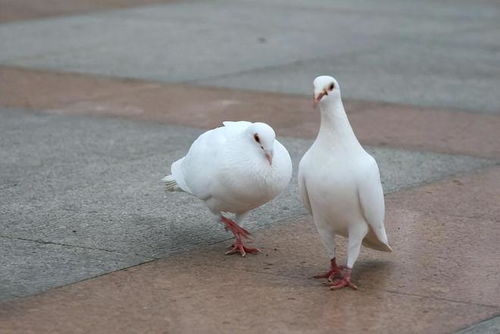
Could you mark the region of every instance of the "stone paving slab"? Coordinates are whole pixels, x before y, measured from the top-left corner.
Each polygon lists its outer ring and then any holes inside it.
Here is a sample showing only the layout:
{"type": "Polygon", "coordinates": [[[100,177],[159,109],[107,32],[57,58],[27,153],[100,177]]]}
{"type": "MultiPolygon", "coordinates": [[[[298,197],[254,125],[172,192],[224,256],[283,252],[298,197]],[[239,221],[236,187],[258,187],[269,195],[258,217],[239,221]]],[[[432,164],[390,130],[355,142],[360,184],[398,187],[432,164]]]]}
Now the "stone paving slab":
{"type": "Polygon", "coordinates": [[[431,3],[426,1],[407,3],[385,0],[378,3],[375,9],[370,2],[326,1],[265,2],[261,1],[239,2],[226,0],[206,2],[185,2],[105,12],[88,15],[0,25],[0,42],[7,46],[0,55],[0,64],[127,77],[215,85],[236,88],[266,90],[309,95],[311,76],[328,72],[336,74],[343,86],[346,97],[466,109],[495,113],[500,111],[496,89],[499,79],[498,40],[492,37],[500,28],[497,18],[500,8],[495,2],[440,1],[431,3]]]}
{"type": "MultiPolygon", "coordinates": [[[[12,239],[18,238],[121,253],[146,260],[221,241],[230,237],[212,217],[202,204],[187,194],[177,193],[164,194],[160,180],[168,171],[169,164],[183,155],[201,130],[117,119],[58,115],[3,109],[0,114],[2,139],[0,152],[1,180],[0,210],[3,235],[12,239]]],[[[462,156],[378,148],[368,148],[379,161],[385,190],[389,192],[432,181],[459,173],[492,165],[496,161],[462,156]]],[[[296,179],[278,199],[253,212],[246,225],[251,230],[266,228],[284,219],[305,213],[297,196],[296,179]]],[[[296,168],[299,159],[311,144],[310,140],[283,138],[283,143],[290,151],[296,168]]],[[[16,277],[4,271],[7,280],[15,282],[16,277]]],[[[115,265],[115,270],[127,265],[115,265]]],[[[81,261],[88,261],[83,255],[81,261]]]]}
{"type": "Polygon", "coordinates": [[[334,295],[316,282],[305,278],[301,279],[208,266],[188,267],[184,264],[160,261],[144,267],[111,274],[98,281],[92,281],[51,291],[46,294],[22,301],[0,305],[0,326],[12,333],[65,333],[69,331],[100,333],[191,333],[198,330],[207,333],[271,333],[329,333],[334,329],[347,332],[400,333],[403,327],[406,333],[444,333],[495,314],[499,309],[478,305],[472,305],[443,300],[380,291],[369,295],[347,291],[342,291],[334,295]]]}
{"type": "Polygon", "coordinates": [[[402,193],[397,197],[403,206],[412,210],[421,207],[425,205],[429,213],[439,212],[454,217],[461,217],[473,219],[485,219],[500,222],[500,168],[496,167],[494,168],[487,168],[479,172],[469,173],[460,177],[455,177],[449,182],[438,182],[423,186],[418,194],[409,192],[402,193]],[[434,201],[433,198],[439,198],[439,201],[434,201]]]}
{"type": "MultiPolygon", "coordinates": [[[[406,333],[446,333],[463,328],[471,329],[470,325],[483,319],[498,316],[500,308],[496,271],[500,264],[495,252],[500,231],[496,222],[488,218],[458,218],[448,213],[446,197],[455,197],[457,192],[448,186],[459,181],[469,185],[462,192],[463,200],[475,200],[477,188],[490,186],[487,175],[500,170],[496,167],[487,170],[437,183],[388,195],[388,213],[386,223],[394,252],[389,254],[363,249],[352,278],[359,284],[360,291],[344,290],[332,292],[309,276],[325,269],[328,261],[309,217],[295,219],[254,234],[256,243],[264,249],[262,254],[245,258],[222,255],[225,242],[113,273],[94,279],[50,291],[31,298],[0,304],[0,326],[14,333],[63,333],[70,329],[99,333],[170,332],[188,333],[201,328],[208,333],[242,332],[327,333],[334,329],[347,332],[400,333],[402,327],[406,333]],[[406,197],[417,198],[429,193],[429,187],[437,189],[415,208],[408,207],[406,197]],[[428,210],[436,203],[443,209],[428,210]]],[[[340,238],[338,247],[340,259],[345,257],[345,240],[340,238]]],[[[496,207],[496,203],[488,202],[482,207],[487,211],[496,207]]],[[[489,321],[489,327],[483,324],[482,329],[494,328],[495,322],[489,321]]],[[[494,195],[498,195],[498,187],[493,186],[494,195]]]]}
{"type": "Polygon", "coordinates": [[[500,332],[500,316],[499,316],[492,318],[471,326],[456,333],[459,334],[495,334],[500,332]]]}
{"type": "MultiPolygon", "coordinates": [[[[132,254],[106,250],[53,243],[39,240],[25,240],[15,237],[5,236],[2,230],[0,237],[0,251],[2,255],[0,259],[0,265],[2,269],[0,273],[0,300],[6,300],[35,294],[48,289],[80,281],[116,270],[118,268],[128,267],[148,261],[147,257],[132,254]]],[[[3,228],[5,223],[1,222],[3,228]]],[[[7,334],[8,331],[1,331],[7,334]]]]}
{"type": "MultiPolygon", "coordinates": [[[[89,12],[114,8],[132,7],[138,4],[136,0],[0,0],[0,23],[10,22],[20,20],[30,20],[52,16],[67,15],[73,15],[81,13],[89,12]]],[[[171,2],[175,0],[142,0],[140,5],[162,2],[171,2]]]]}
{"type": "MultiPolygon", "coordinates": [[[[8,107],[42,109],[61,114],[108,115],[202,128],[211,128],[217,126],[221,120],[236,120],[265,121],[272,125],[281,135],[308,138],[315,138],[318,129],[319,113],[311,108],[310,98],[271,93],[262,93],[216,88],[112,78],[0,67],[0,105],[8,107]]],[[[500,117],[494,115],[474,114],[458,111],[346,99],[345,104],[352,124],[360,140],[365,144],[407,148],[494,158],[500,157],[500,117]]]]}

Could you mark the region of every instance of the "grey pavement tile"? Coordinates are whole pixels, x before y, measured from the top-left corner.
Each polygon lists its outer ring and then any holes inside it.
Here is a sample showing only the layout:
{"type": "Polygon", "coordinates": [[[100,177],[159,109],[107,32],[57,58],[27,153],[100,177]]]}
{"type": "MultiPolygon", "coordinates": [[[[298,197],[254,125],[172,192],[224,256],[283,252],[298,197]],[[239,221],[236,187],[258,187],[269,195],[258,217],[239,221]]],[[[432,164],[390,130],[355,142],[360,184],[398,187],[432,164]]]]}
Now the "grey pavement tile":
{"type": "Polygon", "coordinates": [[[473,325],[457,332],[455,333],[458,334],[496,334],[500,333],[500,316],[496,316],[496,317],[489,319],[473,325]]]}
{"type": "Polygon", "coordinates": [[[420,2],[388,0],[378,1],[280,1],[193,1],[101,12],[90,15],[58,18],[0,25],[0,44],[8,46],[0,51],[0,63],[11,65],[177,82],[187,82],[247,89],[268,90],[309,95],[313,76],[332,72],[342,80],[348,97],[420,105],[450,107],[489,112],[500,112],[500,102],[496,92],[500,79],[498,68],[500,41],[495,37],[500,25],[497,19],[500,8],[494,1],[424,1],[420,2]],[[462,89],[467,85],[467,95],[462,89]]]}
{"type": "MultiPolygon", "coordinates": [[[[174,4],[113,12],[91,16],[88,25],[82,24],[71,35],[71,41],[83,40],[82,46],[77,48],[63,36],[47,34],[47,49],[32,51],[33,45],[41,44],[39,36],[20,36],[14,41],[4,37],[11,47],[0,59],[4,64],[56,69],[61,70],[170,81],[184,81],[241,71],[264,66],[272,66],[311,57],[329,54],[334,55],[377,46],[371,34],[355,36],[353,31],[329,36],[330,44],[317,37],[325,33],[325,27],[305,24],[320,15],[325,22],[329,18],[320,12],[310,14],[306,18],[290,15],[277,16],[252,6],[213,3],[198,3],[174,4]],[[86,39],[102,30],[106,33],[99,35],[91,45],[85,46],[86,39]]],[[[61,20],[26,23],[26,29],[39,30],[57,30],[74,23],[61,20]]],[[[0,27],[0,36],[14,36],[19,35],[14,27],[0,27]]],[[[85,17],[77,17],[76,22],[85,21],[85,17]]],[[[328,28],[335,31],[336,25],[328,28]]],[[[340,26],[342,21],[335,24],[340,26]]]]}
{"type": "Polygon", "coordinates": [[[0,235],[0,251],[2,255],[0,259],[0,301],[30,295],[44,290],[74,282],[147,261],[147,258],[133,255],[94,249],[90,249],[22,240],[13,238],[6,238],[0,235]]]}
{"type": "Polygon", "coordinates": [[[392,45],[386,44],[386,48],[382,48],[365,53],[355,52],[344,56],[313,59],[271,68],[258,69],[235,74],[195,81],[199,84],[246,89],[302,94],[309,94],[312,90],[312,81],[317,74],[332,74],[340,81],[343,97],[377,101],[383,100],[387,102],[404,103],[426,106],[437,106],[495,113],[500,112],[500,101],[497,88],[500,78],[500,48],[487,52],[483,50],[440,43],[428,43],[424,49],[417,43],[406,42],[392,45]]]}

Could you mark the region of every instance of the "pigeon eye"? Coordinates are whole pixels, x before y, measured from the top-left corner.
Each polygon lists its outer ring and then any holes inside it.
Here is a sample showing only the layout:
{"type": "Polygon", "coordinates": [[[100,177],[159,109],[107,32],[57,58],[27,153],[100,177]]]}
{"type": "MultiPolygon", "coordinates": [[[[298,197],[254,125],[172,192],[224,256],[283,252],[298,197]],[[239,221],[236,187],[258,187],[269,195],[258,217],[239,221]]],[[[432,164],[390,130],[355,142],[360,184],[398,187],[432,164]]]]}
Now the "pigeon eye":
{"type": "Polygon", "coordinates": [[[260,139],[258,135],[259,134],[254,134],[254,138],[257,143],[260,143],[260,139]]]}
{"type": "Polygon", "coordinates": [[[331,83],[329,87],[329,90],[333,90],[335,87],[334,83],[331,83]]]}

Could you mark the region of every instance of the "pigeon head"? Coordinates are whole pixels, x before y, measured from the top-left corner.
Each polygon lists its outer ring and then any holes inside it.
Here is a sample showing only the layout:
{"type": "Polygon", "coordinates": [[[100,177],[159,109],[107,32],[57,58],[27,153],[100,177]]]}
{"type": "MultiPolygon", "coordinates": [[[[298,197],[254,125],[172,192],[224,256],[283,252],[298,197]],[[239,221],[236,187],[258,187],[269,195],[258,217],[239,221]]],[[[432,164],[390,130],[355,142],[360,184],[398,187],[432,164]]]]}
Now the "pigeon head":
{"type": "Polygon", "coordinates": [[[337,100],[340,96],[340,87],[336,79],[330,76],[319,76],[315,78],[313,83],[314,87],[314,91],[313,100],[314,106],[321,102],[332,101],[337,100]]]}
{"type": "Polygon", "coordinates": [[[275,138],[275,133],[273,129],[266,123],[257,122],[249,126],[246,132],[249,138],[253,143],[258,150],[262,152],[263,156],[268,161],[270,165],[272,165],[273,153],[275,138]]]}

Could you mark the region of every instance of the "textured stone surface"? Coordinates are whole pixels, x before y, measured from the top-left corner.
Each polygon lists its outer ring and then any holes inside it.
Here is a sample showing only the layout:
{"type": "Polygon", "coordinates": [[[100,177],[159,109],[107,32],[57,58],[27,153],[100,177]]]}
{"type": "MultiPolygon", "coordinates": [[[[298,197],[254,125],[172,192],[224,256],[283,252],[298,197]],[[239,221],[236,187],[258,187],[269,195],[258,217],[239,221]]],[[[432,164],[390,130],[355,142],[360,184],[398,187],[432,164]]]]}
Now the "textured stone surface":
{"type": "MultiPolygon", "coordinates": [[[[332,291],[310,276],[325,269],[328,263],[317,234],[309,218],[301,218],[255,233],[255,240],[262,248],[262,254],[245,258],[222,255],[225,242],[120,271],[94,279],[50,291],[34,297],[0,304],[0,330],[16,333],[64,333],[77,328],[83,332],[103,333],[168,332],[190,333],[201,328],[208,333],[233,332],[293,332],[328,333],[334,329],[348,332],[395,333],[429,333],[451,332],[465,328],[461,333],[496,333],[498,318],[480,322],[500,313],[497,271],[500,264],[497,254],[500,232],[497,222],[486,217],[476,218],[458,217],[448,214],[444,197],[454,195],[457,191],[448,187],[454,180],[432,185],[441,192],[434,192],[416,207],[408,206],[407,197],[417,198],[428,192],[428,186],[391,194],[388,198],[386,227],[394,252],[389,254],[363,249],[355,268],[353,278],[361,289],[332,291]],[[435,203],[441,204],[441,209],[429,210],[435,203]]],[[[487,171],[481,171],[472,179],[465,175],[456,179],[469,185],[463,191],[464,201],[476,197],[475,188],[488,186],[487,171]]],[[[345,240],[340,238],[338,247],[340,260],[345,257],[345,240]]],[[[495,209],[496,202],[483,203],[484,210],[495,209]]]]}
{"type": "Polygon", "coordinates": [[[187,267],[180,263],[160,262],[144,267],[111,274],[98,281],[91,281],[54,291],[27,301],[0,305],[1,326],[15,333],[24,333],[31,330],[40,333],[63,333],[76,328],[83,332],[106,333],[165,332],[190,333],[201,328],[207,333],[234,332],[254,333],[255,331],[284,333],[297,332],[325,333],[334,328],[351,332],[366,331],[377,333],[399,333],[404,326],[406,333],[444,332],[494,314],[494,308],[429,298],[378,291],[368,296],[345,290],[334,295],[316,282],[307,279],[248,272],[210,266],[187,267]]]}
{"type": "MultiPolygon", "coordinates": [[[[122,253],[146,260],[217,242],[231,237],[212,217],[201,202],[186,194],[180,193],[164,194],[160,180],[168,171],[170,163],[183,155],[201,130],[116,119],[58,115],[2,109],[1,113],[0,188],[0,211],[3,235],[13,239],[19,238],[122,253]]],[[[385,191],[393,191],[493,164],[490,160],[422,152],[412,152],[382,148],[369,148],[379,162],[385,191]]],[[[245,225],[252,231],[272,225],[279,221],[304,212],[297,195],[295,178],[287,191],[275,200],[252,213],[245,225]]],[[[299,159],[310,144],[310,140],[283,138],[283,143],[290,151],[296,168],[299,159]]],[[[112,264],[109,270],[118,269],[127,265],[112,264]]],[[[88,261],[84,253],[80,261],[88,261]]],[[[52,260],[47,258],[49,268],[52,260]]],[[[38,283],[33,282],[34,290],[38,283]]]]}
{"type": "MultiPolygon", "coordinates": [[[[2,255],[0,259],[0,265],[3,269],[0,273],[0,301],[35,294],[41,291],[94,277],[120,268],[132,266],[147,261],[147,257],[90,247],[77,247],[73,245],[58,244],[40,240],[36,240],[37,235],[32,236],[33,240],[25,240],[14,237],[8,237],[0,234],[0,251],[2,255]]],[[[2,221],[2,228],[6,225],[2,221]]]]}
{"type": "Polygon", "coordinates": [[[500,316],[496,316],[498,317],[495,317],[471,326],[460,331],[456,333],[459,334],[495,334],[500,332],[500,316]]]}
{"type": "MultiPolygon", "coordinates": [[[[201,128],[211,128],[220,124],[221,120],[235,120],[264,121],[270,124],[283,136],[314,138],[319,128],[319,113],[312,109],[310,98],[282,94],[241,91],[222,88],[201,87],[179,84],[154,83],[145,81],[99,77],[0,67],[0,105],[9,107],[43,109],[59,114],[110,115],[201,128]]],[[[408,148],[495,158],[500,157],[500,116],[470,113],[432,108],[422,108],[403,105],[345,99],[344,103],[352,124],[359,139],[366,144],[408,148]]]]}
{"type": "Polygon", "coordinates": [[[376,6],[367,1],[296,1],[292,2],[255,0],[242,2],[224,1],[192,1],[29,22],[19,22],[0,26],[0,43],[6,46],[0,55],[0,63],[4,64],[126,77],[215,85],[236,88],[276,91],[309,95],[313,77],[318,74],[335,74],[342,85],[345,97],[433,106],[453,107],[495,113],[500,111],[496,88],[499,84],[499,41],[495,37],[500,30],[497,18],[500,9],[494,2],[444,1],[407,2],[390,0],[379,1],[376,6]]]}

